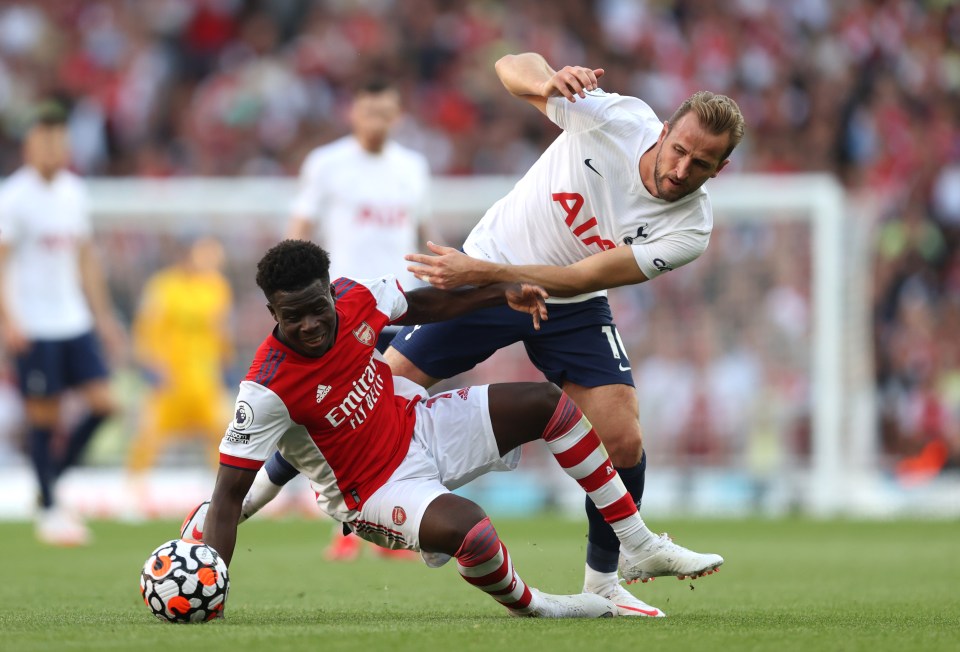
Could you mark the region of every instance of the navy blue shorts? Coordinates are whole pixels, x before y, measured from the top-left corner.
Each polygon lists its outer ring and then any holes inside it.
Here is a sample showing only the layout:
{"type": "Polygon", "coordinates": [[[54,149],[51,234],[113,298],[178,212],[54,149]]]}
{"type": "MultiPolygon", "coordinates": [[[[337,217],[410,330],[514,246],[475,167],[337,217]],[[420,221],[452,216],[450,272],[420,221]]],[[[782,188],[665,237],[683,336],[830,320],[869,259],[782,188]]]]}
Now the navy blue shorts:
{"type": "Polygon", "coordinates": [[[519,341],[524,343],[529,358],[548,380],[560,386],[567,381],[586,387],[620,384],[634,386],[630,363],[612,319],[612,314],[606,297],[597,297],[583,302],[568,304],[548,304],[549,319],[543,322],[540,331],[534,330],[531,316],[503,306],[479,310],[454,319],[438,323],[404,327],[392,342],[392,346],[426,374],[435,378],[445,379],[471,369],[500,349],[519,341]]]}
{"type": "Polygon", "coordinates": [[[75,338],[60,340],[34,340],[27,351],[16,357],[16,364],[19,387],[25,397],[44,397],[57,395],[70,388],[78,386],[93,380],[108,377],[108,371],[98,339],[91,331],[75,338]]]}

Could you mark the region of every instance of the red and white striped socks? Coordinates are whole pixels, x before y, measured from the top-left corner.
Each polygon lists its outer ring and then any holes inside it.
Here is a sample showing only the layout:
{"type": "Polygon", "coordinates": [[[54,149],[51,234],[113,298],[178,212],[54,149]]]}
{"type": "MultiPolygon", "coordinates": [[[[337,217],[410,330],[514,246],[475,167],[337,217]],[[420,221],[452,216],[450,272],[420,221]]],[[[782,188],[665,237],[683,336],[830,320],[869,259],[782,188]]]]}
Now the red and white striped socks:
{"type": "Polygon", "coordinates": [[[488,518],[484,518],[469,531],[456,555],[458,571],[467,582],[487,593],[500,603],[518,615],[527,615],[533,611],[533,594],[516,572],[506,548],[499,538],[495,529],[488,518]]]}
{"type": "Polygon", "coordinates": [[[639,514],[635,503],[610,461],[601,441],[592,426],[569,396],[563,393],[554,414],[546,426],[542,437],[564,471],[577,481],[597,507],[601,514],[617,535],[623,547],[629,550],[636,550],[655,537],[646,526],[639,514]]]}

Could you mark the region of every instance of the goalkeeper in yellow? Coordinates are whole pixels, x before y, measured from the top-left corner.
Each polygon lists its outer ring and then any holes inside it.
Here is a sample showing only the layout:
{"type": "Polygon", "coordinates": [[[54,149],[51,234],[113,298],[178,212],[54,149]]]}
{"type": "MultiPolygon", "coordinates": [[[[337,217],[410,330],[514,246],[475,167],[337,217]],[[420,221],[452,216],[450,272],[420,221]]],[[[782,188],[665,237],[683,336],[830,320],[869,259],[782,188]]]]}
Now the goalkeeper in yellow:
{"type": "Polygon", "coordinates": [[[146,283],[133,327],[134,353],[151,386],[144,399],[139,428],[130,449],[127,466],[138,511],[149,508],[144,483],[145,474],[168,443],[178,438],[202,437],[208,445],[210,465],[216,464],[224,420],[229,420],[230,403],[224,387],[223,373],[232,359],[232,340],[229,327],[233,293],[223,273],[224,252],[220,243],[211,237],[201,237],[192,243],[178,262],[155,273],[146,283]]]}

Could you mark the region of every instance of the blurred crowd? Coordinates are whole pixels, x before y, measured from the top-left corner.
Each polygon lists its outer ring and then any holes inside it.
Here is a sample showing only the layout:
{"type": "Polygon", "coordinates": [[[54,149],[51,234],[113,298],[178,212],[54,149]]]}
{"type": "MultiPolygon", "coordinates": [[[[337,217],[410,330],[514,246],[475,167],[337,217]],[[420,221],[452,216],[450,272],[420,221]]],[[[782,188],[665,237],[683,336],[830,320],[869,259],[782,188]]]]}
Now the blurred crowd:
{"type": "MultiPolygon", "coordinates": [[[[17,139],[36,98],[55,94],[71,104],[75,168],[90,176],[293,175],[309,149],[346,132],[343,114],[353,83],[373,73],[397,80],[408,110],[397,139],[425,153],[435,175],[522,174],[559,132],[541,116],[505,93],[492,71],[494,61],[506,52],[539,51],[555,66],[579,64],[605,68],[604,89],[639,96],[665,118],[690,93],[703,87],[736,98],[746,118],[748,132],[729,169],[754,172],[826,171],[837,174],[854,197],[870,197],[875,209],[872,292],[874,351],[883,451],[908,462],[957,463],[960,436],[960,4],[951,0],[553,0],[150,0],[33,0],[0,5],[0,175],[17,166],[17,139]]],[[[747,227],[718,231],[705,259],[646,288],[613,293],[625,339],[634,360],[645,420],[683,455],[708,463],[751,454],[761,466],[777,455],[767,433],[789,432],[790,453],[802,455],[806,446],[809,391],[803,361],[791,360],[791,346],[809,335],[809,258],[782,255],[806,236],[785,226],[762,232],[747,227]],[[680,332],[669,325],[682,322],[696,325],[680,332]],[[753,392],[750,406],[736,399],[753,392]]]]}

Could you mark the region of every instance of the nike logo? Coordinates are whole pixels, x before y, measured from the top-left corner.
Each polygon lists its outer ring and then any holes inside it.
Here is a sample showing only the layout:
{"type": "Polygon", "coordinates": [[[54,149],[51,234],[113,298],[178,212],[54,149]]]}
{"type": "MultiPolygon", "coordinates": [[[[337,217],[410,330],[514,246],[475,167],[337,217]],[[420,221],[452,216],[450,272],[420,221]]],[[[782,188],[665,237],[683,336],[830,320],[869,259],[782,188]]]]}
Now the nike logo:
{"type": "Polygon", "coordinates": [[[616,606],[621,609],[637,612],[647,616],[654,617],[658,616],[660,612],[656,609],[647,610],[626,605],[617,604],[616,606]]]}
{"type": "Polygon", "coordinates": [[[198,528],[196,524],[192,527],[192,538],[197,541],[202,541],[202,531],[198,528]]]}
{"type": "Polygon", "coordinates": [[[629,365],[625,366],[621,364],[619,364],[619,370],[621,371],[625,371],[630,370],[633,368],[629,365]]]}
{"type": "Polygon", "coordinates": [[[594,168],[591,163],[592,159],[588,158],[584,160],[584,164],[595,173],[603,179],[603,175],[599,173],[599,171],[594,168]]]}

